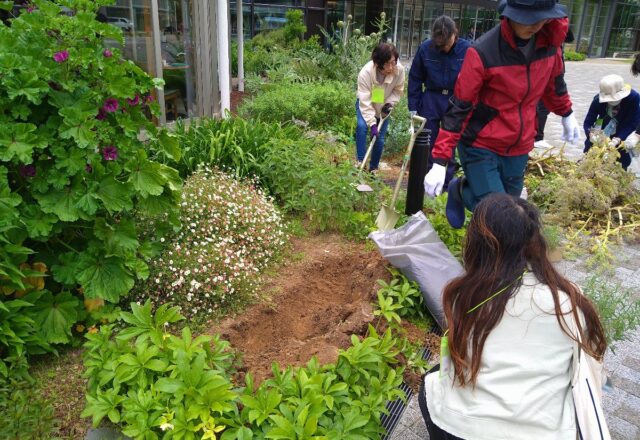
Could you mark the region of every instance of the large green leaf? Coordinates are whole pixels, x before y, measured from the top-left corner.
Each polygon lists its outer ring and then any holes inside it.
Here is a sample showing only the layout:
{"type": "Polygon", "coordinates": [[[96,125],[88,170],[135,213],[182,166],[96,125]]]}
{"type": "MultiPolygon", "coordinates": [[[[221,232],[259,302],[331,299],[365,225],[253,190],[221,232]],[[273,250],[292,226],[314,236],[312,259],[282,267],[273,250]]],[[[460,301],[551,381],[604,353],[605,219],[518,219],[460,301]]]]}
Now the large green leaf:
{"type": "Polygon", "coordinates": [[[9,226],[13,224],[13,220],[17,217],[18,211],[14,208],[21,203],[21,198],[18,194],[12,193],[7,180],[7,170],[4,166],[0,166],[0,227],[9,226]]]}
{"type": "Polygon", "coordinates": [[[72,286],[78,283],[77,276],[80,270],[80,254],[73,252],[68,252],[61,255],[58,260],[59,264],[55,264],[51,268],[54,280],[68,286],[72,286]]]}
{"type": "Polygon", "coordinates": [[[40,138],[37,133],[37,128],[34,124],[26,123],[17,123],[0,125],[0,159],[4,161],[10,161],[15,157],[25,164],[29,164],[33,161],[32,157],[33,149],[46,147],[46,141],[40,138]]]}
{"type": "Polygon", "coordinates": [[[162,194],[164,189],[163,185],[167,181],[162,171],[162,166],[157,163],[145,160],[138,164],[131,173],[129,180],[137,191],[144,197],[148,195],[154,195],[156,196],[162,194]]]}
{"type": "Polygon", "coordinates": [[[66,344],[70,342],[72,334],[71,329],[78,319],[78,312],[81,306],[80,300],[67,291],[65,291],[55,296],[48,291],[42,291],[38,292],[34,292],[26,296],[25,300],[34,304],[34,305],[28,312],[34,321],[41,334],[46,341],[53,344],[58,343],[66,344]]]}
{"type": "Polygon", "coordinates": [[[134,278],[130,272],[126,268],[122,259],[115,256],[106,257],[102,256],[82,255],[80,263],[80,271],[77,277],[84,290],[85,297],[90,298],[101,298],[111,302],[117,302],[121,295],[128,293],[134,285],[134,278]]]}
{"type": "Polygon", "coordinates": [[[104,204],[105,208],[111,212],[118,212],[124,210],[130,210],[133,206],[130,192],[130,188],[127,184],[121,183],[116,180],[111,176],[108,176],[101,181],[98,189],[97,194],[104,204]]]}
{"type": "Polygon", "coordinates": [[[45,213],[51,213],[57,215],[60,220],[70,222],[77,221],[80,217],[80,209],[76,206],[81,195],[76,190],[75,186],[68,186],[60,191],[53,190],[45,194],[34,194],[35,197],[39,202],[42,209],[45,213]]]}
{"type": "Polygon", "coordinates": [[[131,219],[122,219],[117,222],[112,219],[108,221],[104,218],[99,218],[95,220],[94,229],[94,233],[96,237],[102,240],[105,245],[108,254],[124,256],[137,250],[139,243],[137,239],[135,224],[131,219]]]}
{"type": "Polygon", "coordinates": [[[30,238],[41,238],[48,237],[53,227],[58,220],[56,215],[44,213],[36,204],[32,205],[26,206],[22,210],[20,219],[24,225],[30,238]]]}
{"type": "Polygon", "coordinates": [[[39,78],[39,73],[36,71],[31,71],[23,70],[16,74],[10,76],[3,81],[7,95],[10,99],[14,99],[18,97],[24,97],[34,104],[39,105],[42,100],[42,96],[48,92],[50,88],[46,81],[39,78]]]}

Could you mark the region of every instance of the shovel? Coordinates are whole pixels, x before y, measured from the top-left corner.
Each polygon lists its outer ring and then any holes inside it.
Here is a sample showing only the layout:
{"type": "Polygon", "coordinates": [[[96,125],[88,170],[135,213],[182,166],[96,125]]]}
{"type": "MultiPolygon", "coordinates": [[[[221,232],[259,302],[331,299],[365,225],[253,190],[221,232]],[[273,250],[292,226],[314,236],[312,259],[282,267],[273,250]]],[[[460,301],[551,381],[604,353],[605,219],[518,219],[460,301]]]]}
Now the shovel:
{"type": "Polygon", "coordinates": [[[389,206],[383,205],[377,216],[376,223],[379,231],[388,231],[394,228],[400,216],[400,214],[395,211],[395,206],[408,161],[410,157],[416,138],[422,131],[427,121],[426,118],[415,115],[412,118],[410,127],[411,137],[407,150],[404,156],[402,165],[389,206]],[[417,130],[415,129],[414,124],[420,124],[417,130]]]}
{"type": "MultiPolygon", "coordinates": [[[[364,183],[362,179],[362,175],[364,168],[368,161],[371,155],[373,147],[377,139],[377,136],[373,136],[371,140],[367,150],[364,158],[360,166],[358,174],[358,179],[360,183],[356,187],[357,191],[362,192],[372,192],[373,190],[368,184],[364,183]]],[[[389,113],[379,121],[378,126],[382,129],[384,123],[391,113],[389,113]]]]}

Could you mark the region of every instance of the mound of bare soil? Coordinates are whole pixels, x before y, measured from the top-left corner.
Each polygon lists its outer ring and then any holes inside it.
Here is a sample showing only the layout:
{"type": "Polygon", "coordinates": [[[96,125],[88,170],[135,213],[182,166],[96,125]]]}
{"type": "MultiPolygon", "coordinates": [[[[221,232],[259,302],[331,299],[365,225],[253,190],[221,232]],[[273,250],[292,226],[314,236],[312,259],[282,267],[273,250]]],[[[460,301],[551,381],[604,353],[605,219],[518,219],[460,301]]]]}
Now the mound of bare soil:
{"type": "Polygon", "coordinates": [[[383,259],[376,251],[366,250],[364,245],[346,241],[338,235],[325,234],[293,240],[292,256],[271,278],[266,287],[266,291],[273,292],[269,301],[255,305],[238,316],[227,318],[211,329],[209,333],[219,333],[242,353],[244,368],[253,374],[257,383],[270,376],[272,362],[277,362],[282,366],[292,365],[297,366],[304,365],[315,355],[322,364],[335,362],[339,349],[349,347],[351,334],[363,335],[373,318],[371,300],[375,298],[377,288],[376,279],[391,279],[383,259]]]}

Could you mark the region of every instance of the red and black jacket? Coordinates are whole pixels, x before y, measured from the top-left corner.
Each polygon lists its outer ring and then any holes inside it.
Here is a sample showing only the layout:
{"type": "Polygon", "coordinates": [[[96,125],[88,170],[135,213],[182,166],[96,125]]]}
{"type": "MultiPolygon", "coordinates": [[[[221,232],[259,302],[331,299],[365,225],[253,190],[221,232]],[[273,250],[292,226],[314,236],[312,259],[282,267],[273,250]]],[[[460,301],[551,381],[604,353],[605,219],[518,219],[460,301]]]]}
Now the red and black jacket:
{"type": "Polygon", "coordinates": [[[571,102],[564,79],[564,66],[561,48],[568,30],[568,19],[551,19],[536,35],[536,47],[534,55],[529,63],[516,45],[514,32],[506,19],[484,35],[467,52],[437,139],[433,153],[436,162],[443,163],[452,158],[454,148],[460,140],[466,144],[492,151],[503,156],[515,156],[529,153],[532,149],[537,128],[536,105],[541,98],[550,111],[565,117],[571,113],[571,102]]]}

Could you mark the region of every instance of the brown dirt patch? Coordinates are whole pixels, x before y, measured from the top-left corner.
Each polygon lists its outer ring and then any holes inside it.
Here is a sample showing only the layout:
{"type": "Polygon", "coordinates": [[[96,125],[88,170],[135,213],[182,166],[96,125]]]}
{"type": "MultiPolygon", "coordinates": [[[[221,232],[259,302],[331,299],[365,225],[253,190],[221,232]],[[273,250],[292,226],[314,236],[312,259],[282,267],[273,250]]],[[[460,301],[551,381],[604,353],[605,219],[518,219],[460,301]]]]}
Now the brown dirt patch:
{"type": "Polygon", "coordinates": [[[349,347],[351,334],[365,334],[368,325],[373,319],[371,300],[375,298],[377,288],[376,279],[391,279],[383,259],[376,251],[366,249],[363,244],[349,242],[337,235],[323,234],[317,236],[293,239],[291,258],[272,276],[265,289],[274,293],[268,302],[254,305],[239,316],[227,318],[217,325],[210,329],[210,333],[219,333],[242,353],[244,368],[253,374],[257,383],[270,376],[272,362],[277,362],[282,366],[290,365],[297,366],[304,365],[315,355],[322,364],[336,362],[338,350],[349,347]],[[301,261],[293,261],[296,256],[302,256],[301,261]]]}
{"type": "Polygon", "coordinates": [[[36,380],[37,386],[40,390],[41,395],[50,400],[54,408],[54,415],[58,422],[59,430],[56,434],[56,438],[67,439],[82,439],[87,431],[91,426],[91,419],[79,417],[85,406],[86,380],[83,376],[84,368],[82,361],[83,351],[79,349],[72,349],[58,357],[48,356],[38,360],[34,365],[31,372],[36,380]]]}

